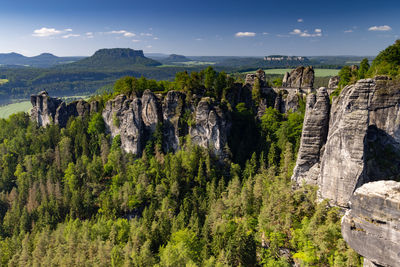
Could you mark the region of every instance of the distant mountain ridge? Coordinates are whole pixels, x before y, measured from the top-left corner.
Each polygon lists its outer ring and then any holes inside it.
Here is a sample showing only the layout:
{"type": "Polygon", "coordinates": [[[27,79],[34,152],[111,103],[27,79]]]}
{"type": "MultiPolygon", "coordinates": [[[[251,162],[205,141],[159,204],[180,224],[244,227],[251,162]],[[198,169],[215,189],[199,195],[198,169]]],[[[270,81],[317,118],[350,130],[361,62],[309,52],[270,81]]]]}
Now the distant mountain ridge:
{"type": "Polygon", "coordinates": [[[18,65],[34,67],[49,67],[60,64],[64,64],[74,62],[79,60],[84,57],[58,57],[52,54],[48,53],[43,53],[39,55],[31,57],[28,57],[18,53],[13,52],[11,53],[0,53],[0,65],[18,65]]]}
{"type": "Polygon", "coordinates": [[[128,48],[113,48],[111,49],[101,49],[95,52],[92,56],[85,58],[73,63],[65,67],[82,67],[102,69],[111,69],[116,68],[120,69],[127,68],[135,66],[141,66],[145,67],[162,65],[161,63],[155,60],[145,57],[142,50],[135,50],[128,48]]]}

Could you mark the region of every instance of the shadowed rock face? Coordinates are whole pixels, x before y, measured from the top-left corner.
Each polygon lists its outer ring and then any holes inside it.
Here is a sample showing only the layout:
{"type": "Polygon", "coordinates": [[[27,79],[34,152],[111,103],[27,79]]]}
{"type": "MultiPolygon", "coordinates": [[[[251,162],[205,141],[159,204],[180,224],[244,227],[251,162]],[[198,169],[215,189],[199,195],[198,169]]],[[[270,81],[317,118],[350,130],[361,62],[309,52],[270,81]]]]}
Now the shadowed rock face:
{"type": "Polygon", "coordinates": [[[312,67],[311,66],[307,67],[300,66],[290,72],[285,74],[283,79],[282,81],[282,85],[283,87],[294,88],[311,88],[313,87],[314,79],[314,71],[312,67]]]}
{"type": "Polygon", "coordinates": [[[340,77],[338,76],[334,76],[330,78],[328,84],[328,88],[334,89],[338,88],[339,80],[340,82],[340,77]]]}
{"type": "Polygon", "coordinates": [[[60,99],[48,96],[47,92],[43,91],[36,95],[31,95],[31,102],[33,107],[31,111],[31,119],[37,122],[39,126],[46,126],[52,123],[58,124],[61,127],[65,127],[68,121],[71,116],[87,116],[91,113],[97,111],[97,107],[98,103],[94,101],[90,104],[83,100],[74,101],[74,102],[67,104],[60,99]],[[94,110],[96,107],[96,111],[94,110]]]}
{"type": "Polygon", "coordinates": [[[363,266],[399,266],[400,258],[400,187],[400,183],[393,181],[378,181],[365,184],[356,190],[351,199],[350,208],[346,213],[342,220],[342,234],[346,242],[358,253],[367,259],[363,266]]]}
{"type": "Polygon", "coordinates": [[[299,186],[304,182],[308,184],[317,184],[320,168],[320,156],[322,147],[325,143],[328,132],[330,106],[330,102],[328,94],[325,88],[319,88],[316,94],[310,94],[307,96],[306,107],[307,111],[304,120],[301,141],[296,164],[292,178],[299,186]]]}
{"type": "Polygon", "coordinates": [[[31,119],[37,122],[38,126],[47,126],[55,121],[56,111],[58,107],[62,102],[62,100],[57,98],[52,98],[48,96],[47,92],[43,91],[36,95],[31,95],[31,102],[33,107],[31,111],[31,119]]]}
{"type": "Polygon", "coordinates": [[[334,100],[329,112],[326,94],[323,99],[324,107],[314,108],[312,98],[307,102],[302,139],[295,170],[292,179],[299,183],[303,180],[307,183],[319,185],[319,197],[330,199],[332,204],[345,207],[355,189],[368,182],[380,180],[399,179],[400,169],[400,84],[383,77],[360,80],[356,84],[344,87],[339,97],[334,100]],[[326,122],[329,117],[328,133],[326,139],[326,122]]]}

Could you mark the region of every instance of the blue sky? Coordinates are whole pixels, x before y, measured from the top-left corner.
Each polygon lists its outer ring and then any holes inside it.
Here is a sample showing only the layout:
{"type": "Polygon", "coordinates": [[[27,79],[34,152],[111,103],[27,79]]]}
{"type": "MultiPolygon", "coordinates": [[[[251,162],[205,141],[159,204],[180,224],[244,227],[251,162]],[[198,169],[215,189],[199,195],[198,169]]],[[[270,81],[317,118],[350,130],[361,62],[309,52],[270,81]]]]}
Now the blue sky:
{"type": "Polygon", "coordinates": [[[17,52],[30,56],[48,52],[61,56],[90,55],[100,48],[125,47],[136,49],[142,49],[146,52],[175,53],[187,55],[211,55],[260,56],[273,54],[302,55],[375,55],[400,37],[400,1],[318,1],[267,1],[205,0],[201,1],[161,0],[133,1],[115,0],[111,1],[73,0],[35,0],[0,0],[0,53],[17,52]]]}

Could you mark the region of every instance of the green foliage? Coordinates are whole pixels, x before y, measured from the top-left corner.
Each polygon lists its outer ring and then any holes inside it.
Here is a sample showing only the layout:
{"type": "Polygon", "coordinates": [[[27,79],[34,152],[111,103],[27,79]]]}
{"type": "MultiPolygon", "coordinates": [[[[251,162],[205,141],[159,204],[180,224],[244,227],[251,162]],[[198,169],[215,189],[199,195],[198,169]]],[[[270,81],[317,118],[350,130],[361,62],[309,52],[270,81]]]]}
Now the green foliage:
{"type": "Polygon", "coordinates": [[[367,58],[365,58],[361,61],[360,66],[358,73],[358,79],[363,79],[367,77],[367,73],[368,73],[370,67],[369,62],[367,58]]]}
{"type": "MultiPolygon", "coordinates": [[[[290,180],[299,144],[304,113],[304,104],[301,100],[300,110],[283,115],[270,106],[260,120],[255,118],[253,104],[238,103],[232,110],[232,127],[228,142],[232,157],[224,160],[215,157],[211,151],[192,144],[189,138],[175,154],[162,152],[164,127],[161,123],[145,145],[144,154],[139,158],[121,149],[121,136],[111,137],[105,133],[104,120],[99,112],[88,118],[71,118],[64,130],[55,125],[40,128],[23,113],[13,115],[7,120],[0,120],[0,265],[9,266],[249,266],[291,266],[294,262],[306,266],[360,266],[360,257],[346,245],[340,234],[340,217],[337,209],[331,207],[325,202],[317,204],[315,188],[309,186],[295,191],[290,180]]],[[[177,87],[188,92],[203,91],[219,100],[233,89],[232,78],[208,68],[207,72],[180,73],[173,82],[157,82],[163,92],[177,87]],[[210,84],[208,89],[205,84],[207,74],[210,84]]],[[[141,92],[136,88],[154,87],[145,79],[124,78],[117,87],[124,93],[141,92]],[[143,84],[138,87],[129,87],[132,83],[143,84]]],[[[193,117],[186,111],[180,124],[192,125],[193,117]]],[[[104,102],[112,94],[105,94],[100,100],[104,102]]]]}
{"type": "Polygon", "coordinates": [[[377,57],[373,61],[371,67],[368,73],[369,76],[372,77],[376,75],[388,75],[392,77],[397,77],[400,72],[400,40],[396,40],[395,43],[379,53],[377,57]]]}
{"type": "Polygon", "coordinates": [[[254,82],[254,84],[252,90],[252,98],[255,104],[258,105],[261,99],[261,93],[260,82],[258,78],[256,78],[254,82]]]}

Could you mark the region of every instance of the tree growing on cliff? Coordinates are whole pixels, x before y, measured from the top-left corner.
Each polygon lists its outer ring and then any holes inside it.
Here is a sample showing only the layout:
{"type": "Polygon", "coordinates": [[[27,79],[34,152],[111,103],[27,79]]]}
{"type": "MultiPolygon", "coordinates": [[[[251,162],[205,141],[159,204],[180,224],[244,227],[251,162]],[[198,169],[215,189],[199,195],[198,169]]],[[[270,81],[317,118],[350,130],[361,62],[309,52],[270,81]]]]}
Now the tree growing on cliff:
{"type": "Polygon", "coordinates": [[[360,67],[358,71],[358,79],[362,79],[366,78],[368,72],[370,67],[369,62],[367,58],[365,58],[361,61],[360,66],[360,67]]]}

